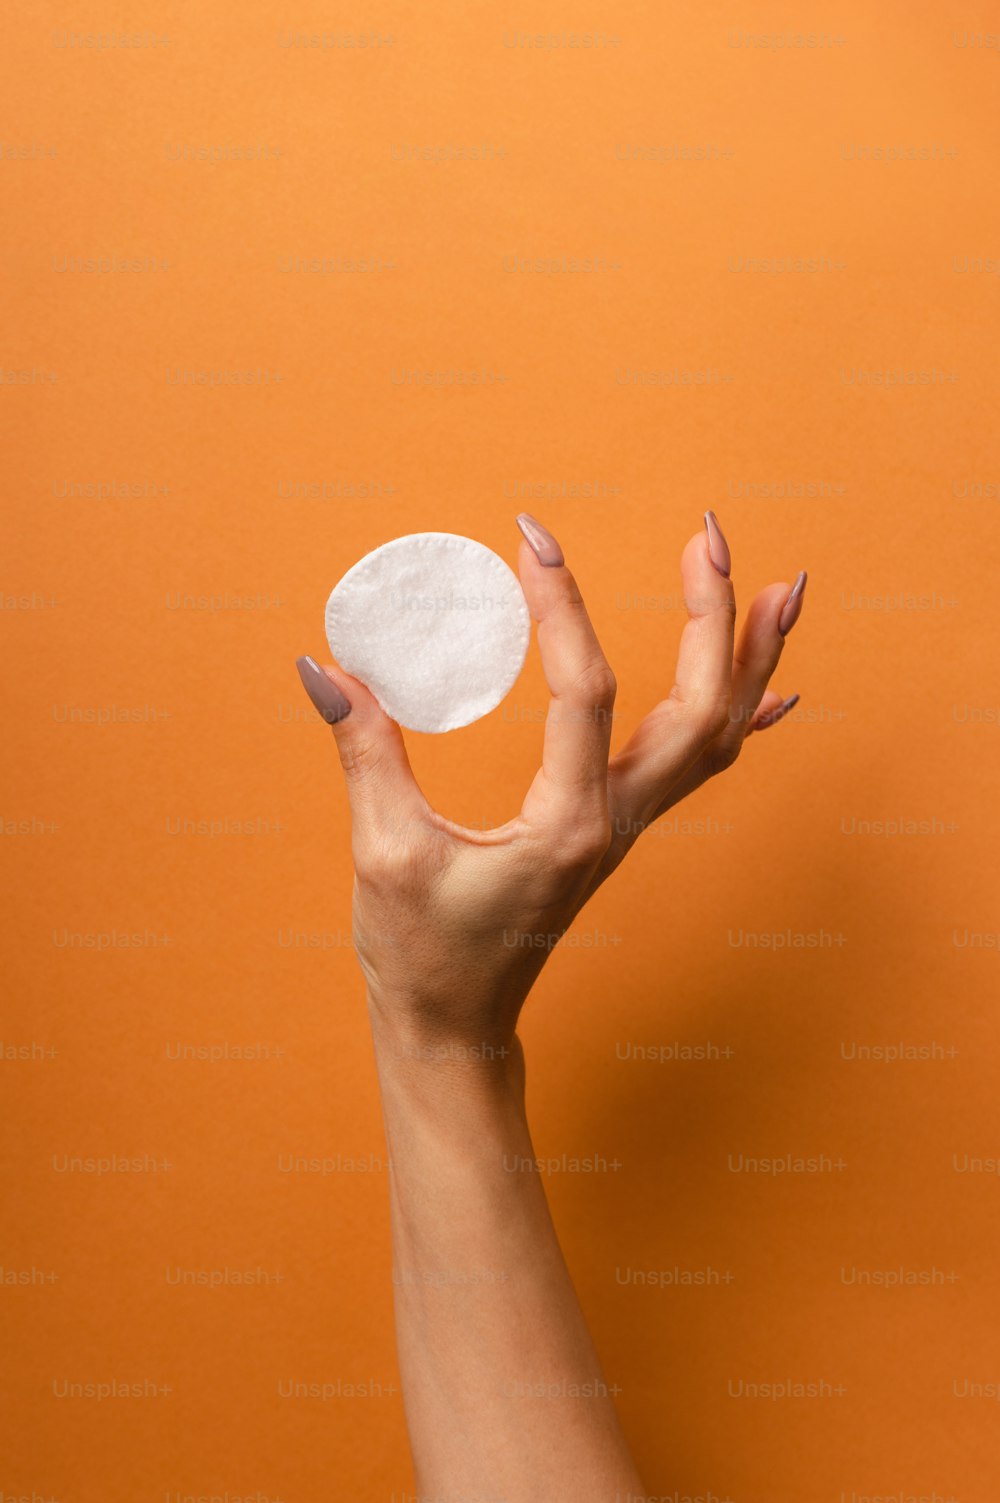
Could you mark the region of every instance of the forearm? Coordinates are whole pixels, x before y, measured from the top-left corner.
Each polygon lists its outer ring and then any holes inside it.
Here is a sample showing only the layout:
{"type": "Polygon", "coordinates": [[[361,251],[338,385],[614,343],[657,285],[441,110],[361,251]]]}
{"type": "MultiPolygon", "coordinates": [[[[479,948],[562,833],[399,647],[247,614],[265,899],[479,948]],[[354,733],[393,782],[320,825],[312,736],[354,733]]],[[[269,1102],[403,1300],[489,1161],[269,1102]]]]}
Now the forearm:
{"type": "Polygon", "coordinates": [[[437,1498],[503,1499],[505,1503],[614,1502],[615,1496],[642,1493],[554,1230],[528,1130],[524,1101],[523,1056],[518,1042],[482,1046],[482,1052],[443,1048],[439,1054],[393,1035],[376,1019],[373,1028],[389,1154],[397,1336],[404,1397],[419,1490],[437,1498]]]}

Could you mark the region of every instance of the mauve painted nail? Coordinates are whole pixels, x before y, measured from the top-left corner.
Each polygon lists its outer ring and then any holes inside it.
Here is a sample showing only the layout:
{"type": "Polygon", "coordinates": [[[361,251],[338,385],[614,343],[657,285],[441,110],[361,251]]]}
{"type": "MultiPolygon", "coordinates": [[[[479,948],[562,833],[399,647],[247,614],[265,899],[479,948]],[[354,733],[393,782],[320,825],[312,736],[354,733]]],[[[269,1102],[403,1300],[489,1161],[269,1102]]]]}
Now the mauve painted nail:
{"type": "Polygon", "coordinates": [[[328,676],[309,655],[296,659],[296,665],[303,685],[312,702],[324,721],[331,725],[342,720],[350,713],[351,704],[328,676]]]}
{"type": "Polygon", "coordinates": [[[731,554],[726,540],[714,511],[708,510],[704,515],[705,524],[708,538],[708,550],[710,560],[718,572],[727,578],[731,575],[731,554]]]}
{"type": "Polygon", "coordinates": [[[801,570],[789,594],[780,614],[778,622],[778,629],[781,636],[786,636],[798,619],[802,609],[804,593],[807,581],[807,573],[801,570]]]}
{"type": "Polygon", "coordinates": [[[522,513],[516,517],[517,525],[543,567],[556,567],[564,565],[564,556],[559,544],[549,531],[530,514],[522,513]]]}
{"type": "Polygon", "coordinates": [[[797,692],[788,698],[781,704],[758,719],[753,727],[757,731],[770,727],[780,721],[799,702],[800,696],[797,692]]]}

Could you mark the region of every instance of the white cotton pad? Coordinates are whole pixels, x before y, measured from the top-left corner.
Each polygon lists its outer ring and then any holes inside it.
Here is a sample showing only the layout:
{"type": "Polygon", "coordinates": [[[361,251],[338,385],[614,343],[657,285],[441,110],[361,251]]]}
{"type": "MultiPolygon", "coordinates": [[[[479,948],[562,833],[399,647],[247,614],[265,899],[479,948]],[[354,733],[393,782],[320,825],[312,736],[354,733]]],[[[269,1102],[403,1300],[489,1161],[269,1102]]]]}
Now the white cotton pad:
{"type": "Polygon", "coordinates": [[[369,553],[351,568],[333,589],[326,606],[326,633],[334,659],[369,688],[387,714],[405,728],[438,734],[468,725],[494,709],[511,689],[523,666],[530,639],[530,616],[518,578],[499,556],[473,539],[449,533],[427,532],[398,537],[369,553]]]}

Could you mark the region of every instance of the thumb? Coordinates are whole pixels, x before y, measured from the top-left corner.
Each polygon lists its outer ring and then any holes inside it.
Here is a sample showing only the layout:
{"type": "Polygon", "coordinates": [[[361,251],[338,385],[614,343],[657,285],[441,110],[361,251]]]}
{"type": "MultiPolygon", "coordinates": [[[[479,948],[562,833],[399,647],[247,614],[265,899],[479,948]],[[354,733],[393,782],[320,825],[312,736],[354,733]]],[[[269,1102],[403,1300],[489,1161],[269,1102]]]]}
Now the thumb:
{"type": "Polygon", "coordinates": [[[386,714],[368,688],[338,667],[317,664],[309,655],[295,660],[303,686],[321,717],[331,726],[338,748],[354,823],[360,833],[388,835],[426,806],[411,769],[399,725],[386,714]]]}

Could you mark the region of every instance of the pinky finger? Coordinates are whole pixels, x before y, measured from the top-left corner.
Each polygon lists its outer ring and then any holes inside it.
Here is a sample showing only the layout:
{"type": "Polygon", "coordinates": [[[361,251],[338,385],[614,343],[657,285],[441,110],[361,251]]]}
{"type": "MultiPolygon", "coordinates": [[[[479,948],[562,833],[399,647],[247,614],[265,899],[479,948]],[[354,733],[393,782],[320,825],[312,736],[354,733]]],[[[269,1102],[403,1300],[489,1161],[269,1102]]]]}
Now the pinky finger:
{"type": "Polygon", "coordinates": [[[788,714],[799,701],[800,695],[796,693],[783,700],[774,690],[767,690],[747,730],[747,734],[765,729],[776,724],[788,714]]]}
{"type": "MultiPolygon", "coordinates": [[[[669,809],[693,792],[711,777],[724,770],[733,762],[740,743],[733,740],[723,746],[721,742],[709,747],[688,769],[680,781],[675,784],[658,807],[653,818],[658,819],[669,809]]],[[[800,699],[799,693],[785,699],[774,690],[768,689],[764,693],[742,740],[755,730],[760,731],[768,728],[784,718],[800,699]]]]}

